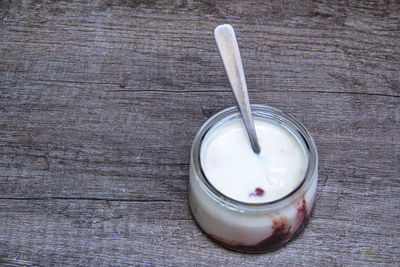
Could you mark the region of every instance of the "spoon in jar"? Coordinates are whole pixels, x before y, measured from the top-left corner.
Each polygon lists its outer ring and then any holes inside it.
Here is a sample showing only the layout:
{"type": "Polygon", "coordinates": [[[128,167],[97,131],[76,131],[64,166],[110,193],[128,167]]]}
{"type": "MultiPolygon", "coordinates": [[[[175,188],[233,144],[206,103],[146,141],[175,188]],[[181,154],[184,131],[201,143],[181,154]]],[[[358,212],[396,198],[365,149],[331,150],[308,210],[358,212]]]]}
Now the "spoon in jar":
{"type": "Polygon", "coordinates": [[[218,49],[224,65],[228,78],[230,82],[235,99],[241,113],[248,136],[253,150],[256,154],[260,154],[260,148],[255,129],[254,122],[251,111],[247,87],[242,62],[236,37],[233,27],[229,24],[225,24],[215,27],[214,34],[218,49]]]}

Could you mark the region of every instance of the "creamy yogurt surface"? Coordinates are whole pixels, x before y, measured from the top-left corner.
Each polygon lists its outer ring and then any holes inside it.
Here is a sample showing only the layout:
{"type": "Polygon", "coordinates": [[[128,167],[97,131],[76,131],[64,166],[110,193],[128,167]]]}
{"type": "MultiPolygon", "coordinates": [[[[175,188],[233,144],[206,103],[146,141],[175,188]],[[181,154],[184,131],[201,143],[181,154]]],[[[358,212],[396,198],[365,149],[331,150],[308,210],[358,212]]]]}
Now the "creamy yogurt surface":
{"type": "Polygon", "coordinates": [[[285,128],[258,117],[254,117],[256,130],[261,150],[260,154],[253,153],[242,119],[238,117],[214,126],[205,136],[201,146],[200,159],[203,171],[208,181],[221,193],[235,200],[248,203],[261,203],[270,202],[281,198],[292,192],[303,180],[307,166],[305,153],[298,139],[285,128]]]}

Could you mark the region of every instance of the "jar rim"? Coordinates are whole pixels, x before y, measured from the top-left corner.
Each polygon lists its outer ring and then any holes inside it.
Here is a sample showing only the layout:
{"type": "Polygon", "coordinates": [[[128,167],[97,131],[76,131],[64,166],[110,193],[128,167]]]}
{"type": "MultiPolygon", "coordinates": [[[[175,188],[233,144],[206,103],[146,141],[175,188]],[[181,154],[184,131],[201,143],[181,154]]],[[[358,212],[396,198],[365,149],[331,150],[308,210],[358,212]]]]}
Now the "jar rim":
{"type": "Polygon", "coordinates": [[[201,166],[200,153],[202,143],[207,133],[217,124],[224,120],[228,120],[240,115],[239,109],[235,106],[227,108],[215,114],[204,123],[196,135],[193,142],[191,152],[191,164],[197,175],[194,175],[202,188],[211,199],[231,209],[237,210],[256,211],[274,209],[292,203],[291,200],[310,188],[314,179],[316,179],[316,174],[318,167],[318,154],[315,142],[308,130],[296,119],[292,116],[278,109],[264,105],[257,105],[253,104],[251,107],[253,115],[267,117],[272,121],[285,128],[302,143],[302,147],[306,155],[307,163],[307,167],[301,183],[288,194],[278,199],[272,201],[259,203],[250,203],[237,200],[229,197],[222,193],[211,184],[206,177],[201,166]]]}

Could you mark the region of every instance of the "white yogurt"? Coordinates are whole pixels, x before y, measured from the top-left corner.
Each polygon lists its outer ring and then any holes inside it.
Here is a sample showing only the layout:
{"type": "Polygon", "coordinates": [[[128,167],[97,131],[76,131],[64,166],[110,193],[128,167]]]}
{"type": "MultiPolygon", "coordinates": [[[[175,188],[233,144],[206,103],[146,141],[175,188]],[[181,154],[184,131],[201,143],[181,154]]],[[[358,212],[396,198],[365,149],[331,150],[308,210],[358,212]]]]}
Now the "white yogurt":
{"type": "Polygon", "coordinates": [[[253,153],[243,122],[240,117],[225,122],[209,131],[202,142],[200,158],[203,171],[208,181],[221,193],[235,200],[248,203],[261,203],[270,202],[281,198],[291,193],[303,180],[307,166],[307,162],[304,151],[300,143],[287,129],[255,116],[255,126],[261,150],[260,154],[253,153]]]}

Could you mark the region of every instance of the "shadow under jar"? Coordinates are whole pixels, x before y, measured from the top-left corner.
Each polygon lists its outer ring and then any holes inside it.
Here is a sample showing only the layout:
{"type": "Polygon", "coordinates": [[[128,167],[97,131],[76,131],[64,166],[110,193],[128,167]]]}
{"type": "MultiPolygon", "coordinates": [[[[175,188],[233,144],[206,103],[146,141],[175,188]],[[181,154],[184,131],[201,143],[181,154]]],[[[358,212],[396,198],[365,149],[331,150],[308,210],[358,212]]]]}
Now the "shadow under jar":
{"type": "Polygon", "coordinates": [[[252,105],[252,111],[255,121],[260,120],[267,122],[279,127],[294,138],[304,154],[305,160],[304,172],[299,179],[299,183],[288,193],[275,200],[259,203],[250,203],[235,199],[217,189],[206,176],[202,164],[202,147],[210,134],[230,121],[241,120],[240,114],[236,106],[226,109],[212,116],[201,128],[194,139],[191,152],[189,191],[189,203],[192,214],[200,227],[212,240],[226,248],[238,251],[252,253],[262,253],[276,248],[284,244],[303,230],[307,224],[314,205],[318,176],[318,155],[315,143],[311,135],[301,123],[291,116],[277,109],[261,105],[252,105]]]}

